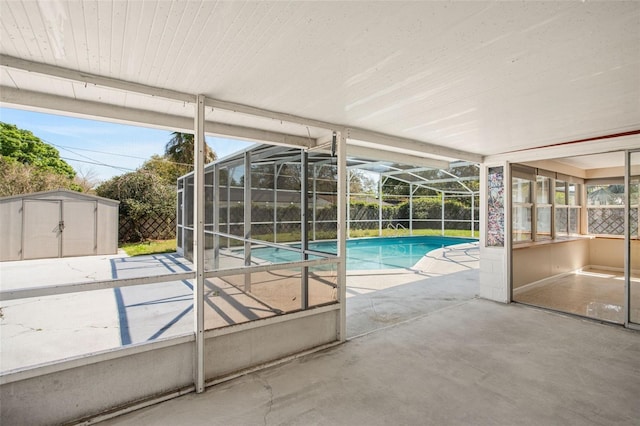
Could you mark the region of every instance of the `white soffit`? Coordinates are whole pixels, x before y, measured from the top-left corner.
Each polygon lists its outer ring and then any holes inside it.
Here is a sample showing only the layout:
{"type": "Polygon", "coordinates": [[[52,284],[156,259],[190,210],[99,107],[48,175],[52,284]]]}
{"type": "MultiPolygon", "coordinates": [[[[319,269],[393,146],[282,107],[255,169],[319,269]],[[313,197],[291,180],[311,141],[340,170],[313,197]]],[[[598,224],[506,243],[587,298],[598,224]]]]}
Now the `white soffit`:
{"type": "Polygon", "coordinates": [[[557,162],[585,170],[618,167],[624,167],[625,161],[625,156],[624,152],[617,151],[619,152],[613,152],[572,157],[556,159],[557,162]]]}
{"type": "MultiPolygon", "coordinates": [[[[492,155],[640,129],[640,2],[340,2],[116,1],[0,1],[0,55],[191,95],[203,94],[210,98],[388,135],[427,143],[424,151],[431,151],[433,145],[481,155],[492,155]]],[[[188,100],[173,103],[162,98],[102,89],[5,67],[0,75],[2,87],[133,109],[144,116],[143,110],[187,118],[193,109],[188,100]]],[[[255,118],[221,114],[221,119],[240,126],[260,127],[275,133],[280,125],[255,118]]],[[[283,123],[280,131],[298,136],[327,136],[321,131],[283,123]]],[[[393,138],[374,141],[394,147],[393,138]]]]}

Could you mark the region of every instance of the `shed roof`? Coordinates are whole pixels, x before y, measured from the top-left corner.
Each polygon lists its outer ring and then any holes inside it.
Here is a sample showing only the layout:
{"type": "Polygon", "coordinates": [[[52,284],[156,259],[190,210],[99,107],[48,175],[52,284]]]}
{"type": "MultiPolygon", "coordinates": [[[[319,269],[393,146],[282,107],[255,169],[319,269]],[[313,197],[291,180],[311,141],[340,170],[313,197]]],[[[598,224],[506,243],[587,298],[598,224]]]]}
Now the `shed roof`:
{"type": "Polygon", "coordinates": [[[104,203],[116,205],[120,204],[120,201],[114,200],[90,194],[82,193],[65,189],[58,189],[56,190],[44,191],[10,196],[4,197],[0,197],[0,202],[18,199],[45,199],[43,198],[53,199],[57,197],[60,199],[75,199],[93,201],[99,201],[104,203]]]}

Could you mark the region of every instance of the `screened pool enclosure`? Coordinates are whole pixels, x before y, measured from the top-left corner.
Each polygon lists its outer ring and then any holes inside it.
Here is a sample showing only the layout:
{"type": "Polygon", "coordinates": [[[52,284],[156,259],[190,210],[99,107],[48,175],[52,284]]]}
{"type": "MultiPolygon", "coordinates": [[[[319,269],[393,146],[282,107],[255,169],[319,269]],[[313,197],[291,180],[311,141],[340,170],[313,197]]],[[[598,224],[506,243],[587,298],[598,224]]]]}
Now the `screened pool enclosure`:
{"type": "MultiPolygon", "coordinates": [[[[234,288],[247,293],[274,313],[284,313],[337,302],[337,260],[334,252],[314,250],[312,242],[335,241],[337,237],[337,158],[328,152],[259,145],[205,166],[205,263],[207,271],[220,271],[216,292],[234,288]],[[266,247],[287,252],[286,261],[265,260],[251,252],[266,247]]],[[[449,169],[435,169],[353,157],[347,155],[347,196],[349,203],[347,226],[349,236],[448,235],[476,236],[479,225],[478,203],[478,165],[471,163],[453,163],[449,169]]],[[[188,259],[193,259],[193,173],[178,179],[177,245],[179,252],[188,259]]]]}

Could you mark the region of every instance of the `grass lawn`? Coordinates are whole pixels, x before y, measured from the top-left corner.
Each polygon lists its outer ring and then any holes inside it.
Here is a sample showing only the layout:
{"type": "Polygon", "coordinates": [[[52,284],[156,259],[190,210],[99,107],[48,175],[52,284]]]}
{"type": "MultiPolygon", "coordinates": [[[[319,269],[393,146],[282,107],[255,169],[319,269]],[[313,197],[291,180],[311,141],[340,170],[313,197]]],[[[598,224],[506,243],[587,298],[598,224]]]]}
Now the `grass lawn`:
{"type": "MultiPolygon", "coordinates": [[[[350,238],[374,237],[378,237],[378,230],[352,230],[350,232],[350,238]]],[[[414,229],[412,236],[441,236],[442,234],[440,229],[414,229]]],[[[409,236],[410,234],[409,230],[402,229],[398,230],[392,229],[382,229],[382,236],[388,237],[397,236],[409,236]]],[[[457,237],[471,237],[471,230],[455,230],[445,229],[444,236],[457,237]]],[[[477,230],[474,234],[475,239],[479,237],[479,233],[477,230]]]]}
{"type": "MultiPolygon", "coordinates": [[[[153,240],[135,243],[127,243],[120,246],[129,256],[134,256],[164,253],[172,253],[176,251],[176,239],[170,239],[168,240],[153,240]]],[[[373,237],[378,237],[378,230],[351,230],[350,235],[351,238],[373,237]]],[[[462,237],[471,237],[471,230],[445,230],[445,236],[462,237]]],[[[278,242],[299,241],[299,234],[278,233],[278,242]]],[[[413,236],[431,235],[438,236],[442,235],[440,230],[417,229],[413,231],[413,236]]],[[[409,236],[409,230],[399,230],[383,229],[383,236],[409,236]]],[[[273,236],[254,236],[254,238],[268,241],[272,240],[273,236]]],[[[479,238],[479,232],[475,231],[475,237],[479,238]]],[[[240,242],[236,245],[240,246],[240,242]]]]}
{"type": "Polygon", "coordinates": [[[129,256],[134,256],[164,253],[171,253],[176,251],[176,239],[170,239],[168,240],[153,240],[135,243],[127,243],[120,246],[129,256]]]}

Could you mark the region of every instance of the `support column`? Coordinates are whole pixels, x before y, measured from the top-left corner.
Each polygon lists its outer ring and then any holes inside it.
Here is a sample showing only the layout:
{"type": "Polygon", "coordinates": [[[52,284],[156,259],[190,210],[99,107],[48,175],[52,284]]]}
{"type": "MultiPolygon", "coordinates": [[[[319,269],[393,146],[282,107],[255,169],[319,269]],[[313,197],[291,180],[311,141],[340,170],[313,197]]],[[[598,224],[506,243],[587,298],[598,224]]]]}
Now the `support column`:
{"type": "Polygon", "coordinates": [[[511,188],[510,184],[511,176],[508,162],[498,162],[481,164],[480,175],[480,226],[480,276],[479,297],[506,303],[511,301],[510,283],[511,277],[511,203],[510,196],[511,188]]]}
{"type": "MultiPolygon", "coordinates": [[[[252,201],[251,196],[251,187],[252,183],[251,176],[251,154],[248,150],[244,156],[244,266],[246,267],[251,266],[251,242],[247,240],[250,240],[252,235],[251,230],[252,224],[251,205],[252,201]]],[[[251,292],[251,273],[245,273],[244,292],[251,292]]]]}
{"type": "Polygon", "coordinates": [[[277,194],[278,184],[277,186],[279,171],[278,164],[274,162],[274,173],[273,196],[273,242],[276,243],[277,241],[277,206],[278,198],[277,194]]]}
{"type": "MultiPolygon", "coordinates": [[[[227,193],[227,226],[226,233],[231,235],[231,208],[232,204],[231,199],[231,183],[232,177],[231,179],[233,168],[231,167],[227,167],[227,187],[226,185],[227,193]]],[[[227,237],[227,249],[231,248],[231,239],[227,237]]]]}
{"type": "Polygon", "coordinates": [[[475,195],[476,194],[472,193],[471,198],[471,237],[474,238],[475,236],[475,195]]]}
{"type": "Polygon", "coordinates": [[[383,176],[379,175],[378,190],[378,201],[379,199],[378,212],[379,215],[378,220],[378,225],[379,231],[378,235],[382,237],[383,215],[383,184],[382,177],[383,176]]]}
{"type": "Polygon", "coordinates": [[[348,196],[347,192],[348,184],[348,174],[346,158],[347,152],[346,135],[342,132],[337,132],[336,136],[337,148],[337,172],[338,176],[337,189],[337,253],[339,260],[337,274],[338,295],[340,306],[338,328],[338,339],[342,342],[346,341],[346,242],[348,235],[347,222],[348,196]]]}
{"type": "Polygon", "coordinates": [[[219,269],[220,243],[220,237],[218,234],[220,231],[220,222],[219,211],[221,203],[220,200],[220,168],[219,164],[214,164],[213,173],[213,229],[214,233],[213,240],[213,269],[219,269]]]}
{"type": "Polygon", "coordinates": [[[441,213],[441,235],[444,236],[445,234],[445,194],[446,193],[442,192],[442,196],[441,213]]]}
{"type": "Polygon", "coordinates": [[[194,381],[196,394],[204,391],[205,376],[204,353],[204,293],[205,245],[204,222],[205,217],[204,194],[204,101],[204,95],[198,95],[196,104],[194,144],[194,221],[193,255],[196,279],[194,290],[194,322],[195,344],[195,356],[194,381]]]}
{"type": "MultiPolygon", "coordinates": [[[[345,190],[346,192],[346,233],[345,237],[348,239],[350,235],[351,216],[350,207],[350,192],[351,172],[348,168],[345,172],[346,186],[345,190]]],[[[345,166],[346,168],[346,161],[345,166]]],[[[339,159],[339,154],[338,157],[339,159]]]]}
{"type": "Polygon", "coordinates": [[[313,166],[312,181],[313,179],[312,198],[312,240],[315,241],[317,240],[316,235],[317,210],[317,176],[318,172],[316,163],[313,166]]]}
{"type": "MultiPolygon", "coordinates": [[[[306,150],[301,150],[301,218],[301,238],[302,260],[308,260],[308,185],[308,154],[306,150]]],[[[306,310],[309,305],[308,282],[308,267],[302,267],[301,282],[301,309],[306,310]]]]}
{"type": "Polygon", "coordinates": [[[409,235],[411,236],[413,233],[413,184],[410,184],[410,189],[409,210],[409,235]]]}

